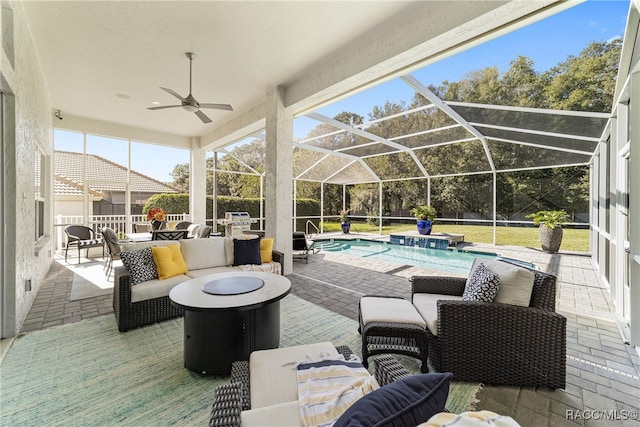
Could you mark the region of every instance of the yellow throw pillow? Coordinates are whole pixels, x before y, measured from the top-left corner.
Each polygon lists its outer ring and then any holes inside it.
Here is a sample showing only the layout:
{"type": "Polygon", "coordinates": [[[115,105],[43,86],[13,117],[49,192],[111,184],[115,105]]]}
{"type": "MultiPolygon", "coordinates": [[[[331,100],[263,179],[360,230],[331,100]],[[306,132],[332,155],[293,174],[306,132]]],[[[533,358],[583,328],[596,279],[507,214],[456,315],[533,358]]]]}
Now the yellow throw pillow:
{"type": "Polygon", "coordinates": [[[161,280],[187,273],[188,271],[186,264],[181,253],[179,244],[171,244],[173,245],[152,247],[153,258],[158,272],[159,279],[161,280]]]}
{"type": "Polygon", "coordinates": [[[267,263],[272,262],[272,255],[274,239],[272,238],[263,238],[260,242],[260,255],[262,263],[267,263]]]}

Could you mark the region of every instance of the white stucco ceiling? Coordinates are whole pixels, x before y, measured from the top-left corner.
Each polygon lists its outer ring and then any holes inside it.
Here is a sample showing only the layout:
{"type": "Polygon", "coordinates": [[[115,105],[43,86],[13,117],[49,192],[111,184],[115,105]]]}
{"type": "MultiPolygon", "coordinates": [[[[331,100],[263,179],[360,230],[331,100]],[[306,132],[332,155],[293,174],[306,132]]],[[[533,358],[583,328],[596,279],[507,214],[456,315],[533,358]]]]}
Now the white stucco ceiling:
{"type": "Polygon", "coordinates": [[[27,16],[53,109],[61,109],[62,115],[158,132],[179,138],[200,136],[207,144],[260,117],[266,92],[278,86],[286,88],[286,103],[299,109],[307,109],[418,63],[428,57],[456,47],[472,38],[482,36],[512,21],[519,20],[556,2],[521,1],[323,1],[236,1],[232,2],[214,1],[83,1],[79,2],[27,1],[21,3],[27,16]],[[146,110],[156,101],[163,105],[178,101],[158,87],[169,87],[185,97],[188,93],[188,61],[183,54],[188,51],[195,52],[197,56],[193,64],[193,94],[199,102],[230,103],[235,111],[203,110],[214,122],[205,125],[192,113],[179,109],[155,111],[146,110]]]}

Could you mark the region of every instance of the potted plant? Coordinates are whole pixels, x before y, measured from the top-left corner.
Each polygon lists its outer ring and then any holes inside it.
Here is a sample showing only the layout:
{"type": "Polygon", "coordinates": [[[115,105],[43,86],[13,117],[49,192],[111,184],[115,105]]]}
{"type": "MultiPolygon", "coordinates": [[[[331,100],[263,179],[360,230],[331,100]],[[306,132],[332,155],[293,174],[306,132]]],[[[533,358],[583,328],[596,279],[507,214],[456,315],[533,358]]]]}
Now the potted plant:
{"type": "Polygon", "coordinates": [[[340,214],[341,226],[342,230],[344,234],[349,234],[350,230],[350,224],[348,215],[349,211],[347,210],[341,210],[340,214]]]}
{"type": "Polygon", "coordinates": [[[558,252],[562,241],[563,234],[562,225],[569,221],[569,217],[565,210],[546,210],[527,215],[526,218],[532,218],[535,225],[539,227],[539,238],[542,248],[545,252],[554,253],[558,252]]]}
{"type": "Polygon", "coordinates": [[[417,220],[417,225],[418,233],[422,235],[430,235],[432,230],[432,223],[436,217],[436,212],[435,208],[429,205],[421,205],[410,210],[411,215],[413,215],[417,220]]]}

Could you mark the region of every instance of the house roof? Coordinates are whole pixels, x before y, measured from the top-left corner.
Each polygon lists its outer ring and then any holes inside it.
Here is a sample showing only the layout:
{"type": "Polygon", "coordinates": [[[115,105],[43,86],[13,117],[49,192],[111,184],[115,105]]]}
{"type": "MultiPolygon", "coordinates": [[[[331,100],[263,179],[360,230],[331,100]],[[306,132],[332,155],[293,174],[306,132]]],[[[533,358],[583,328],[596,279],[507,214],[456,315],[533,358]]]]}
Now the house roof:
{"type": "MultiPolygon", "coordinates": [[[[101,197],[103,191],[126,191],[127,168],[97,155],[87,154],[87,169],[86,178],[89,184],[90,196],[101,197]]],[[[55,195],[81,195],[84,184],[83,173],[83,153],[60,151],[55,151],[54,191],[55,195]]],[[[180,190],[133,170],[131,170],[130,191],[135,192],[158,193],[178,193],[180,190]]]]}

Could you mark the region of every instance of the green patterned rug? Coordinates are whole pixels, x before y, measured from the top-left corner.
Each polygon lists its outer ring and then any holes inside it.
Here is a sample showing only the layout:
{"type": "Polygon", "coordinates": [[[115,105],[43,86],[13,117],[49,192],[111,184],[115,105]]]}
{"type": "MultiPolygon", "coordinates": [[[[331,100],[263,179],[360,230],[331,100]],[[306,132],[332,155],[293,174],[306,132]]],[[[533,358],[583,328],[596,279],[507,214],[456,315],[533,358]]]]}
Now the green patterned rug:
{"type": "MultiPolygon", "coordinates": [[[[183,368],[183,338],[182,319],[174,319],[123,333],[118,332],[114,316],[106,315],[76,323],[47,329],[22,335],[15,340],[0,367],[0,425],[95,426],[120,425],[126,426],[207,425],[214,388],[228,378],[202,376],[183,368]]],[[[281,303],[281,347],[329,340],[337,345],[348,345],[360,355],[360,337],[357,332],[357,322],[289,294],[281,303]]],[[[457,413],[474,408],[479,384],[453,383],[447,405],[449,411],[457,413]]],[[[409,358],[402,358],[403,363],[413,372],[418,372],[418,363],[409,358]]]]}

